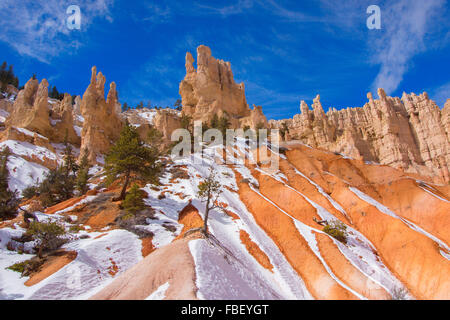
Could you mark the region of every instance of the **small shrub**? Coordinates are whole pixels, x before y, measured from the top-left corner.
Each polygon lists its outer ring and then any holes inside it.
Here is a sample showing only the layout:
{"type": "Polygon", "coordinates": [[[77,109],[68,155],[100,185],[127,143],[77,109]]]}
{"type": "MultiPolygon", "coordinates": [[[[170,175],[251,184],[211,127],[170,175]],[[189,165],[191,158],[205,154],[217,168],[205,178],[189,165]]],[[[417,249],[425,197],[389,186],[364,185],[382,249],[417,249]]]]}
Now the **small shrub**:
{"type": "Polygon", "coordinates": [[[5,269],[8,269],[22,274],[24,271],[25,267],[28,262],[29,261],[24,261],[22,262],[16,263],[11,266],[10,266],[5,269]]]}
{"type": "Polygon", "coordinates": [[[7,165],[9,157],[11,153],[10,149],[7,147],[0,151],[0,221],[7,220],[14,218],[17,214],[17,210],[19,205],[19,201],[18,192],[9,189],[8,180],[9,182],[9,170],[7,165]]]}
{"type": "Polygon", "coordinates": [[[391,301],[392,300],[408,300],[408,292],[403,288],[395,288],[392,293],[391,301]]]}
{"type": "Polygon", "coordinates": [[[345,244],[347,243],[347,237],[348,235],[346,229],[347,229],[346,225],[341,222],[337,220],[330,222],[323,228],[323,231],[339,241],[345,244]]]}
{"type": "Polygon", "coordinates": [[[27,276],[36,271],[37,271],[44,261],[37,259],[34,258],[32,259],[17,263],[12,266],[5,268],[19,273],[23,276],[27,276]]]}
{"type": "Polygon", "coordinates": [[[135,215],[131,213],[128,213],[124,214],[122,217],[121,215],[121,220],[124,221],[132,219],[136,216],[135,215]]]}
{"type": "Polygon", "coordinates": [[[79,233],[77,232],[81,231],[85,229],[81,226],[79,225],[72,225],[69,229],[70,232],[73,233],[79,233]]]}
{"type": "Polygon", "coordinates": [[[30,199],[34,197],[39,195],[39,188],[36,186],[30,186],[26,188],[22,191],[22,194],[23,198],[28,199],[30,199]]]}
{"type": "Polygon", "coordinates": [[[38,255],[41,259],[43,251],[48,250],[55,250],[59,248],[63,244],[68,241],[62,237],[66,235],[65,227],[60,224],[56,222],[39,222],[33,221],[30,225],[29,229],[27,230],[27,234],[32,236],[35,241],[36,239],[39,243],[38,255]]]}

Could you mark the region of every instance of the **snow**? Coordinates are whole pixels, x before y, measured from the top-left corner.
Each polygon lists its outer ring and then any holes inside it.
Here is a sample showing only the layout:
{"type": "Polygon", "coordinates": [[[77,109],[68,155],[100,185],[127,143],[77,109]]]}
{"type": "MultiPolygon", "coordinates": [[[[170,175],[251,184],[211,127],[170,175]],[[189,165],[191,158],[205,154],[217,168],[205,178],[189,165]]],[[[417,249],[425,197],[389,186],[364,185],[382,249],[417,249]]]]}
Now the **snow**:
{"type": "Polygon", "coordinates": [[[167,282],[157,288],[150,296],[145,299],[146,300],[162,300],[165,298],[165,294],[167,290],[169,287],[169,282],[167,282]]]}
{"type": "Polygon", "coordinates": [[[74,125],[74,129],[78,137],[81,137],[82,127],[74,125]]]}
{"type": "MultiPolygon", "coordinates": [[[[73,210],[78,206],[83,205],[81,204],[86,204],[91,202],[97,198],[97,196],[87,196],[87,197],[83,199],[71,206],[62,210],[55,212],[55,214],[59,214],[72,211],[73,210]]],[[[74,217],[76,217],[75,215],[74,217]]]]}
{"type": "MultiPolygon", "coordinates": [[[[87,299],[110,283],[114,278],[109,272],[115,264],[119,268],[116,276],[125,271],[143,259],[141,250],[142,246],[141,241],[136,235],[124,230],[113,230],[105,233],[80,231],[78,235],[89,235],[87,239],[77,238],[61,247],[67,251],[78,251],[76,259],[34,286],[30,287],[23,285],[29,278],[23,277],[18,273],[6,268],[18,262],[25,261],[35,256],[31,254],[20,254],[15,251],[7,251],[6,246],[13,237],[20,237],[26,230],[15,224],[15,229],[9,228],[0,228],[0,299],[29,299],[44,300],[49,299],[53,300],[70,299],[87,299]]],[[[68,228],[70,224],[64,222],[63,216],[57,214],[47,215],[36,211],[39,221],[52,220],[58,220],[68,228]]],[[[28,247],[26,253],[33,247],[33,242],[27,242],[28,247]]]]}
{"type": "Polygon", "coordinates": [[[5,122],[7,118],[8,118],[10,114],[6,110],[0,109],[0,122],[5,122]]]}
{"type": "Polygon", "coordinates": [[[11,155],[8,159],[8,169],[10,173],[9,182],[9,186],[10,190],[16,190],[22,192],[26,188],[32,185],[35,185],[37,181],[43,181],[45,177],[49,170],[45,167],[41,165],[26,160],[22,158],[17,156],[11,155]]]}
{"type": "Polygon", "coordinates": [[[153,120],[157,113],[155,110],[150,110],[152,111],[148,111],[138,112],[137,115],[146,120],[150,124],[152,124],[153,120]]]}
{"type": "Polygon", "coordinates": [[[440,248],[440,252],[443,257],[450,261],[450,254],[445,252],[441,249],[440,248]]]}
{"type": "MultiPolygon", "coordinates": [[[[420,188],[434,197],[438,199],[447,203],[450,203],[450,201],[439,196],[427,189],[421,186],[418,187],[420,188]]],[[[433,187],[431,187],[427,185],[427,187],[431,189],[433,187]]]]}
{"type": "Polygon", "coordinates": [[[39,134],[24,128],[22,128],[14,127],[14,129],[24,134],[29,136],[34,137],[34,135],[36,135],[40,138],[45,139],[43,140],[48,140],[48,138],[39,134]]]}
{"type": "Polygon", "coordinates": [[[0,150],[8,146],[11,152],[17,155],[24,156],[31,158],[34,156],[43,162],[45,158],[51,160],[57,160],[56,154],[44,147],[34,145],[30,143],[26,142],[11,140],[7,140],[0,143],[0,150]]]}
{"type": "Polygon", "coordinates": [[[256,278],[244,265],[231,254],[223,249],[218,245],[203,239],[198,239],[189,241],[189,248],[194,260],[195,264],[196,275],[197,297],[202,300],[272,300],[281,298],[265,283],[256,278]]]}
{"type": "Polygon", "coordinates": [[[59,119],[50,119],[50,122],[52,126],[55,126],[63,120],[59,119]]]}

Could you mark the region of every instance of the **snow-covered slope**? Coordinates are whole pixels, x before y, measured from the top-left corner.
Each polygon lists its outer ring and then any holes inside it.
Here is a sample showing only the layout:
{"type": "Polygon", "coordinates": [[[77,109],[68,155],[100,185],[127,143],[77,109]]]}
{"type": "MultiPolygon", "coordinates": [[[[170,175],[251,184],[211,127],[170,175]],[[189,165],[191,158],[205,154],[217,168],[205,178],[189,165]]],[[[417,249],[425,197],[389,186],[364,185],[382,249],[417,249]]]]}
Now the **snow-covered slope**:
{"type": "Polygon", "coordinates": [[[233,148],[225,149],[221,146],[210,147],[201,160],[198,153],[182,159],[174,159],[169,165],[159,187],[148,185],[142,189],[147,193],[146,204],[154,210],[154,217],[136,228],[151,232],[152,238],[141,239],[128,231],[117,229],[111,209],[95,210],[96,202],[106,201],[109,190],[100,190],[97,195],[77,199],[59,208],[52,215],[39,215],[63,220],[75,216],[86,227],[75,240],[65,245],[64,250],[78,253],[76,258],[30,288],[24,284],[28,279],[4,268],[14,263],[29,259],[30,255],[6,250],[12,236],[19,236],[24,231],[17,222],[0,228],[0,293],[2,298],[29,299],[81,299],[91,297],[102,299],[172,299],[176,298],[221,299],[389,299],[401,292],[403,298],[434,299],[450,299],[449,263],[450,218],[449,187],[422,183],[401,172],[385,166],[372,165],[301,145],[293,146],[283,155],[267,152],[279,160],[279,170],[272,171],[263,159],[254,164],[226,164],[223,157],[224,151],[231,157],[239,153],[256,158],[256,150],[250,150],[243,140],[238,140],[233,148]],[[201,225],[204,215],[204,204],[197,199],[198,184],[209,175],[211,167],[216,171],[223,190],[218,201],[225,210],[212,210],[209,219],[210,238],[206,239],[200,235],[183,237],[189,229],[201,225]],[[345,244],[324,232],[322,223],[326,221],[342,221],[348,233],[345,244]],[[150,240],[151,253],[143,259],[143,253],[150,240]],[[82,285],[73,290],[71,283],[81,281],[82,285]],[[161,264],[169,266],[161,272],[161,264]],[[182,270],[184,277],[176,275],[182,270]],[[189,207],[188,213],[181,215],[189,207]]]}

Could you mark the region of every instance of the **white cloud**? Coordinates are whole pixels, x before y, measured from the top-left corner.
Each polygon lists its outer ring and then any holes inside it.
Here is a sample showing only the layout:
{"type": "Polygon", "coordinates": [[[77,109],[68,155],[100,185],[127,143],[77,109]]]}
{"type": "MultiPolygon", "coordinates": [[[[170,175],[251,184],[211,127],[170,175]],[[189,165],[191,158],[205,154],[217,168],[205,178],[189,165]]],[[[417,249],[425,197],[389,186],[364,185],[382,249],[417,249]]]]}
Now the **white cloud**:
{"type": "Polygon", "coordinates": [[[443,11],[441,10],[446,1],[442,0],[401,0],[390,6],[385,6],[381,7],[383,35],[380,39],[375,39],[371,45],[374,54],[373,59],[375,63],[380,64],[380,70],[375,80],[372,85],[372,89],[375,93],[377,88],[384,88],[389,95],[396,90],[402,81],[412,62],[411,61],[413,57],[427,49],[426,42],[427,35],[431,32],[436,25],[435,20],[443,11]]]}
{"type": "Polygon", "coordinates": [[[447,100],[450,99],[450,82],[447,83],[437,88],[432,91],[430,96],[436,103],[439,107],[443,108],[447,100]]]}
{"type": "Polygon", "coordinates": [[[249,9],[253,7],[255,1],[251,0],[239,0],[234,4],[222,7],[218,7],[208,6],[197,3],[196,4],[197,7],[205,10],[210,13],[214,13],[219,14],[223,16],[227,16],[232,15],[243,13],[244,11],[249,9]]]}
{"type": "MultiPolygon", "coordinates": [[[[48,63],[51,58],[56,56],[60,53],[76,50],[81,44],[76,38],[71,36],[71,32],[66,26],[66,20],[68,16],[66,12],[67,7],[74,1],[66,0],[3,0],[0,3],[0,41],[6,42],[20,54],[32,57],[42,62],[48,63]]],[[[111,22],[112,19],[109,13],[109,9],[114,0],[86,0],[77,2],[81,10],[82,18],[81,23],[81,32],[85,31],[96,17],[102,17],[111,22]]]]}

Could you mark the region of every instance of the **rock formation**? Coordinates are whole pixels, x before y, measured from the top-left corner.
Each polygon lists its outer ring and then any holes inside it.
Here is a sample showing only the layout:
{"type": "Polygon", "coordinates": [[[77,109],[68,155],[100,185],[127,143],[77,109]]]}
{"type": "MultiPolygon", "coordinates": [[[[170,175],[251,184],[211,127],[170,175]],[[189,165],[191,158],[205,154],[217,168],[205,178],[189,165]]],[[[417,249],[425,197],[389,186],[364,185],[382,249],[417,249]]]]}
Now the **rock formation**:
{"type": "Polygon", "coordinates": [[[110,88],[106,101],[105,96],[104,88],[106,80],[101,72],[97,74],[97,69],[93,66],[92,71],[91,81],[86,91],[83,96],[80,107],[81,114],[84,119],[82,131],[81,150],[87,149],[89,154],[88,157],[90,162],[94,163],[98,161],[98,157],[106,154],[109,150],[112,144],[119,136],[122,125],[120,118],[117,112],[117,106],[118,102],[117,95],[116,86],[114,82],[110,83],[110,88]]]}
{"type": "Polygon", "coordinates": [[[179,92],[182,98],[183,112],[188,115],[192,116],[194,120],[198,120],[209,122],[216,113],[219,116],[226,115],[230,121],[233,128],[238,128],[244,125],[249,125],[254,128],[260,123],[267,125],[267,121],[260,108],[250,110],[245,97],[245,87],[243,83],[239,84],[235,83],[230,63],[222,60],[218,60],[212,57],[210,48],[202,45],[197,48],[197,69],[193,66],[194,58],[189,52],[186,55],[186,75],[180,84],[180,88],[179,92]]]}
{"type": "Polygon", "coordinates": [[[48,99],[48,83],[45,78],[40,83],[35,79],[30,79],[25,85],[23,90],[19,92],[13,105],[11,114],[6,123],[7,128],[15,127],[22,128],[38,133],[46,137],[53,142],[63,142],[66,136],[69,142],[75,145],[80,145],[80,138],[76,133],[73,126],[72,107],[72,98],[67,93],[62,101],[48,99]]]}
{"type": "Polygon", "coordinates": [[[369,102],[361,108],[351,108],[338,111],[332,107],[326,114],[320,102],[320,96],[316,96],[311,111],[305,102],[301,102],[301,113],[288,120],[270,121],[271,127],[280,128],[285,121],[289,130],[286,136],[286,140],[300,140],[305,143],[312,146],[343,154],[353,158],[357,158],[388,165],[410,172],[436,177],[441,182],[449,182],[450,149],[449,138],[449,123],[450,103],[448,102],[442,111],[425,93],[418,96],[413,93],[409,95],[404,93],[402,99],[387,97],[383,89],[378,89],[380,100],[374,100],[372,94],[368,94],[369,102]]]}

